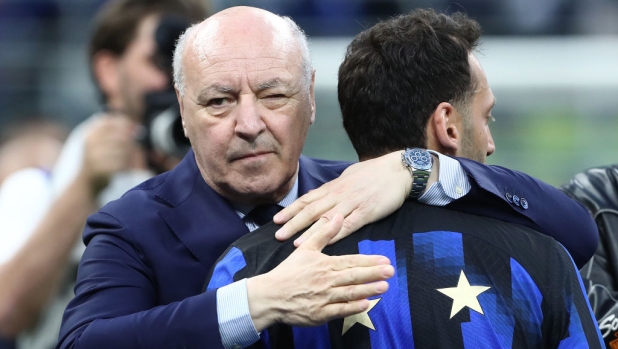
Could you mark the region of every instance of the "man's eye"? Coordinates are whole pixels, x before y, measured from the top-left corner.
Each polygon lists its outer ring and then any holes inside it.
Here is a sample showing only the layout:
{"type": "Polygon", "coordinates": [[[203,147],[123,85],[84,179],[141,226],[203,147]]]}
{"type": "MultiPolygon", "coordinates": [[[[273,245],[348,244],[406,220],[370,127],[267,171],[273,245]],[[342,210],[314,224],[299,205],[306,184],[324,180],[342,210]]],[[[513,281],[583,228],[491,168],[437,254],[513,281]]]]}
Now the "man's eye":
{"type": "Polygon", "coordinates": [[[488,115],[487,117],[487,121],[488,123],[491,122],[495,122],[496,120],[492,115],[488,115]]]}
{"type": "Polygon", "coordinates": [[[209,106],[218,107],[226,105],[228,103],[228,99],[226,98],[215,98],[210,100],[209,100],[207,104],[209,106]]]}
{"type": "Polygon", "coordinates": [[[286,94],[282,94],[272,93],[274,94],[269,94],[262,97],[261,98],[263,105],[270,109],[274,109],[282,107],[288,103],[289,98],[286,94]]]}

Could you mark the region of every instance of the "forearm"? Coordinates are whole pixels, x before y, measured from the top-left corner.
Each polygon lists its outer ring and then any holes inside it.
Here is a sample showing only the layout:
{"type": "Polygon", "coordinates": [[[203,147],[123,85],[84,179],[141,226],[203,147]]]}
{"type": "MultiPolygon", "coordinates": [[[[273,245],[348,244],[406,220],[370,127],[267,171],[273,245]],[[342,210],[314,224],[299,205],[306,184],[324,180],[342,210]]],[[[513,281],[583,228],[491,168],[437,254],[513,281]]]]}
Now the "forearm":
{"type": "Polygon", "coordinates": [[[548,184],[523,173],[498,166],[487,166],[464,159],[458,158],[473,186],[473,190],[463,198],[452,203],[448,208],[488,216],[494,218],[527,226],[552,237],[565,246],[579,267],[583,266],[593,255],[598,245],[598,231],[594,221],[586,209],[580,204],[556,188],[548,184]]]}
{"type": "Polygon", "coordinates": [[[12,338],[31,325],[37,318],[41,310],[55,290],[62,275],[71,251],[82,229],[87,216],[93,211],[93,195],[82,177],[78,177],[73,183],[52,205],[30,238],[18,252],[8,261],[0,267],[0,300],[0,334],[8,338],[12,338]]]}
{"type": "Polygon", "coordinates": [[[187,298],[181,301],[130,314],[108,318],[91,312],[87,310],[73,309],[71,314],[83,314],[84,319],[72,319],[64,321],[58,348],[65,349],[71,348],[104,349],[110,348],[119,349],[182,348],[192,348],[207,347],[211,349],[223,349],[216,320],[216,290],[187,298]]]}

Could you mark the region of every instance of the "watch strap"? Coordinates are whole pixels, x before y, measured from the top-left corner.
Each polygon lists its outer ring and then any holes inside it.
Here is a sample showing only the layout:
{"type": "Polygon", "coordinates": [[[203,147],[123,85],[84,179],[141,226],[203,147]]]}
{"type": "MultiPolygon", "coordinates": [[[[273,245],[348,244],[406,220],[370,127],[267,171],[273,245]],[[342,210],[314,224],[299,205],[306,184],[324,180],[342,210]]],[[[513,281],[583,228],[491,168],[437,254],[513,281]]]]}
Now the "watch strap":
{"type": "Polygon", "coordinates": [[[409,195],[410,198],[415,200],[419,198],[425,191],[430,175],[431,171],[416,169],[412,171],[413,179],[412,188],[409,195]]]}

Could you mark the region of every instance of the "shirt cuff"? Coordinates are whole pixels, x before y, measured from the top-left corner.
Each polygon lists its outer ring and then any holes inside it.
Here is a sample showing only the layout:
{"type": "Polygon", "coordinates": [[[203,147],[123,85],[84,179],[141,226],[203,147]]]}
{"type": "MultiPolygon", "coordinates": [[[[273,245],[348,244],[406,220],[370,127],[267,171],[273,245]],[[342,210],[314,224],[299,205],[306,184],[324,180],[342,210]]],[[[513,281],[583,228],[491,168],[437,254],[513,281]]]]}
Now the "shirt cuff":
{"type": "Polygon", "coordinates": [[[428,205],[437,206],[444,206],[464,196],[470,191],[471,187],[470,183],[462,166],[457,160],[432,150],[428,151],[439,158],[439,165],[438,181],[432,184],[418,200],[420,202],[428,205]]]}
{"type": "Polygon", "coordinates": [[[247,279],[243,279],[229,285],[222,287],[217,290],[217,308],[219,327],[222,342],[224,349],[237,349],[244,348],[258,341],[260,337],[253,323],[249,310],[247,288],[247,279]]]}

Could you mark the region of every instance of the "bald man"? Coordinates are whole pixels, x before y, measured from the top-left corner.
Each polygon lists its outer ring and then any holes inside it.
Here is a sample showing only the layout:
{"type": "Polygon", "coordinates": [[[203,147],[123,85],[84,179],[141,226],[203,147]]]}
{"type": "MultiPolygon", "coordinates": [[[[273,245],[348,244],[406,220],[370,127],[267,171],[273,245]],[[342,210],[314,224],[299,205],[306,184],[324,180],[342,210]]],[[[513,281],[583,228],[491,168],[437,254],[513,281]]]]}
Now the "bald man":
{"type": "MultiPolygon", "coordinates": [[[[304,158],[299,159],[308,130],[315,117],[312,68],[304,34],[293,22],[261,10],[241,7],[223,11],[189,30],[176,51],[175,76],[185,132],[194,148],[175,170],[144,183],[90,217],[83,237],[87,246],[79,271],[75,298],[66,310],[60,337],[59,348],[132,348],[221,347],[220,330],[230,325],[224,313],[229,307],[217,308],[217,298],[231,299],[233,305],[239,301],[236,289],[248,289],[253,324],[258,331],[279,321],[301,324],[318,324],[331,318],[363,311],[368,305],[365,298],[385,292],[388,285],[383,281],[395,273],[387,258],[379,256],[353,256],[342,258],[317,257],[312,278],[304,280],[295,275],[296,265],[276,277],[282,292],[273,292],[272,286],[244,281],[226,293],[216,292],[200,295],[204,278],[217,257],[231,242],[248,233],[255,222],[246,217],[244,209],[267,203],[291,202],[298,196],[339,175],[349,164],[304,158]],[[286,295],[302,293],[306,297],[290,300],[286,295]],[[342,281],[334,288],[328,280],[335,277],[342,281]]],[[[307,248],[307,254],[320,254],[307,248]]]]}

